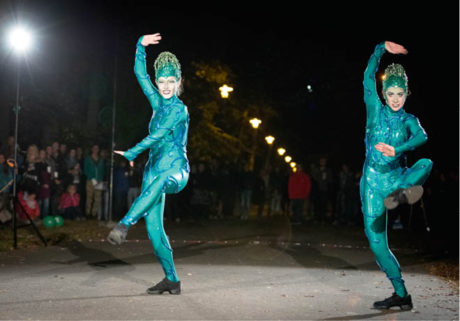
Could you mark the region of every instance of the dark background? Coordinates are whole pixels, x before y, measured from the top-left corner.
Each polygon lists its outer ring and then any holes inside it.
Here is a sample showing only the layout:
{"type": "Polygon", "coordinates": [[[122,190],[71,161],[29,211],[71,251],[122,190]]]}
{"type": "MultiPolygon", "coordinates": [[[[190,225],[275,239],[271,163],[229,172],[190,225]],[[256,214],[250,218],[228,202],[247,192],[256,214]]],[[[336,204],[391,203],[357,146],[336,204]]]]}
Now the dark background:
{"type": "MultiPolygon", "coordinates": [[[[288,2],[219,2],[209,5],[189,1],[185,4],[175,1],[156,2],[150,1],[0,1],[0,25],[2,39],[13,21],[22,21],[34,27],[36,38],[35,50],[26,57],[27,67],[22,78],[22,96],[33,90],[50,101],[57,95],[66,94],[62,86],[57,94],[55,83],[65,83],[69,91],[87,80],[81,75],[99,70],[111,75],[117,58],[119,96],[133,102],[133,108],[145,109],[147,105],[140,93],[132,73],[135,43],[141,34],[161,32],[163,40],[149,57],[162,50],[172,51],[178,56],[185,70],[192,61],[218,61],[230,67],[234,76],[232,97],[246,99],[255,93],[267,99],[278,115],[263,124],[288,149],[295,159],[309,159],[310,155],[325,154],[338,163],[345,161],[359,168],[364,158],[364,140],[365,111],[362,96],[362,77],[368,59],[377,43],[388,39],[403,45],[410,51],[408,56],[394,56],[388,53],[382,58],[380,72],[391,62],[403,63],[408,75],[411,94],[405,106],[406,111],[417,115],[429,136],[429,142],[409,155],[414,160],[422,156],[433,159],[436,166],[458,169],[458,99],[459,95],[458,58],[458,2],[434,2],[426,3],[381,1],[376,5],[325,1],[292,3],[288,2]],[[313,94],[306,90],[307,84],[313,85],[313,94]]],[[[0,60],[0,117],[9,116],[8,130],[1,133],[4,141],[13,128],[12,108],[15,97],[15,58],[2,41],[0,60]]],[[[59,105],[41,111],[32,109],[33,101],[23,98],[24,112],[21,116],[21,139],[28,144],[40,137],[40,122],[60,115],[59,105]],[[27,101],[33,117],[27,116],[27,101]]],[[[188,102],[186,83],[183,101],[192,109],[188,102]]],[[[72,118],[62,116],[61,123],[72,122],[72,118]]],[[[113,82],[109,77],[105,85],[110,89],[113,82]]],[[[139,125],[145,135],[146,123],[139,125]]],[[[73,108],[71,101],[62,108],[73,108]]]]}

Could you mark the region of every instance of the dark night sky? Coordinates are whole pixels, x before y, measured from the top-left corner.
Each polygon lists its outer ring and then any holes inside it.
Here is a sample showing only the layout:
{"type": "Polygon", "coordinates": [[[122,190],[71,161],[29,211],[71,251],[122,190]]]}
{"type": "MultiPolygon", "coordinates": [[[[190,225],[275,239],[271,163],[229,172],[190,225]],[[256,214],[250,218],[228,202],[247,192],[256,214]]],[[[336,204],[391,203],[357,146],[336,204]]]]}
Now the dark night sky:
{"type": "MultiPolygon", "coordinates": [[[[29,67],[31,78],[41,73],[53,74],[68,71],[68,62],[100,56],[112,59],[115,51],[126,64],[120,67],[132,70],[133,49],[138,37],[144,33],[161,32],[164,38],[158,50],[170,50],[178,55],[183,66],[197,59],[215,59],[230,66],[235,73],[235,95],[245,93],[244,86],[260,89],[273,102],[279,116],[271,125],[278,136],[290,141],[288,148],[299,154],[310,152],[343,155],[343,159],[363,159],[364,107],[362,96],[362,75],[369,57],[378,41],[391,40],[405,45],[409,52],[407,57],[396,57],[386,53],[381,63],[382,67],[394,61],[402,63],[406,68],[412,93],[406,104],[406,111],[417,115],[431,138],[429,143],[418,150],[416,157],[423,155],[453,165],[458,164],[459,56],[459,39],[458,2],[437,7],[438,2],[379,2],[378,6],[370,7],[369,3],[318,1],[274,3],[269,5],[265,2],[216,2],[212,5],[201,5],[191,1],[183,5],[176,1],[163,1],[161,5],[151,1],[0,1],[0,27],[3,31],[15,15],[35,26],[40,40],[29,67]],[[319,116],[313,117],[307,103],[298,103],[309,101],[305,88],[308,82],[315,85],[316,94],[323,97],[324,105],[319,106],[319,116]]],[[[2,87],[14,74],[11,69],[12,60],[3,46],[0,56],[0,83],[2,87]]],[[[6,90],[0,90],[4,100],[10,99],[6,90]]]]}

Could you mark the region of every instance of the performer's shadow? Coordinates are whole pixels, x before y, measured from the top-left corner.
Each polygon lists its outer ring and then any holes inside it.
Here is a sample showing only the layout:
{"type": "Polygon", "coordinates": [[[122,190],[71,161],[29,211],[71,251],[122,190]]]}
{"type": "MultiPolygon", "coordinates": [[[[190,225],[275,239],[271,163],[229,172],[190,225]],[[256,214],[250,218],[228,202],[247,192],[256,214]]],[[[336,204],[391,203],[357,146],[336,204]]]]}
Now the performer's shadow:
{"type": "Polygon", "coordinates": [[[74,240],[63,244],[63,246],[67,248],[72,255],[76,256],[76,258],[68,261],[63,261],[55,262],[53,263],[66,264],[74,264],[83,262],[87,262],[88,265],[97,268],[109,268],[118,266],[122,266],[131,265],[131,264],[116,257],[112,254],[108,252],[98,249],[88,247],[77,241],[74,240]]]}
{"type": "Polygon", "coordinates": [[[349,320],[368,320],[375,317],[384,316],[392,314],[404,312],[408,312],[409,311],[397,310],[393,310],[389,309],[391,310],[378,310],[379,312],[365,314],[357,315],[352,315],[333,317],[322,319],[325,320],[332,320],[330,321],[337,320],[337,321],[342,320],[346,321],[349,320]]]}
{"type": "Polygon", "coordinates": [[[144,285],[142,286],[150,285],[150,283],[144,280],[134,277],[132,272],[136,269],[131,263],[120,259],[110,253],[99,249],[88,247],[77,241],[71,241],[64,244],[63,245],[77,258],[66,261],[52,262],[65,265],[72,265],[80,263],[85,263],[93,269],[94,273],[90,274],[88,279],[81,283],[83,284],[81,285],[95,287],[100,282],[104,282],[108,279],[113,277],[130,281],[134,283],[144,285]],[[116,269],[113,273],[108,273],[108,269],[116,269]]]}
{"type": "Polygon", "coordinates": [[[278,244],[271,247],[283,251],[297,261],[298,263],[307,268],[323,268],[330,269],[353,270],[357,270],[357,267],[342,259],[338,257],[331,256],[325,255],[319,250],[315,248],[311,247],[299,246],[283,246],[278,244]]]}

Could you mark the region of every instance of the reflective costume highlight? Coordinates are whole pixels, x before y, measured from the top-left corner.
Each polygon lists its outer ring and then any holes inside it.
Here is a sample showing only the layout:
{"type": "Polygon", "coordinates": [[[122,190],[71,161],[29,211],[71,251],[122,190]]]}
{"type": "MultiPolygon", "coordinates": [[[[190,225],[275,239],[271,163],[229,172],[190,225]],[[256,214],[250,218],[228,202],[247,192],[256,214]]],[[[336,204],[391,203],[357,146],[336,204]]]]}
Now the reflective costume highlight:
{"type": "MultiPolygon", "coordinates": [[[[186,153],[187,136],[189,123],[189,116],[187,108],[179,98],[175,95],[168,99],[163,98],[151,81],[146,68],[146,58],[145,47],[141,44],[142,36],[137,43],[134,69],[137,79],[153,110],[153,114],[149,124],[149,135],[135,146],[124,153],[124,157],[132,161],[142,152],[149,149],[149,160],[145,166],[141,193],[125,216],[120,222],[128,227],[137,223],[139,219],[144,218],[149,238],[153,245],[154,251],[162,266],[167,279],[174,282],[179,282],[175,269],[171,247],[163,226],[163,216],[165,200],[165,194],[179,193],[187,183],[190,171],[186,153]]],[[[180,65],[175,56],[167,52],[162,52],[155,62],[156,78],[174,76],[179,80],[180,76],[180,65]]]]}
{"type": "MultiPolygon", "coordinates": [[[[383,201],[389,194],[397,189],[423,184],[431,172],[432,161],[428,159],[420,159],[411,167],[407,169],[405,152],[412,150],[426,142],[427,136],[416,117],[407,113],[402,108],[395,112],[388,106],[381,103],[377,93],[375,78],[380,59],[385,51],[385,43],[377,44],[374,52],[370,58],[364,74],[364,98],[367,113],[365,142],[366,156],[360,186],[360,190],[365,233],[369,241],[370,247],[376,258],[377,263],[393,284],[396,294],[403,298],[408,295],[402,278],[399,264],[395,257],[388,247],[387,234],[387,214],[383,201]],[[374,146],[380,142],[395,147],[395,157],[383,156],[374,146]]],[[[384,80],[383,88],[397,86],[407,91],[407,79],[405,75],[394,73],[384,80]]]]}

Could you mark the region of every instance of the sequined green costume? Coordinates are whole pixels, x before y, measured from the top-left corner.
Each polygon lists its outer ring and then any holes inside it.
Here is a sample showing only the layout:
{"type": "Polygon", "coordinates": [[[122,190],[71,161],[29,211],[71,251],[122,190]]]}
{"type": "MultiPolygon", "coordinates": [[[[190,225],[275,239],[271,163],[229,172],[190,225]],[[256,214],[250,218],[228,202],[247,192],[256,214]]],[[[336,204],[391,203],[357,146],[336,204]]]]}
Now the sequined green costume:
{"type": "MultiPolygon", "coordinates": [[[[189,116],[187,108],[179,98],[175,95],[168,99],[163,98],[151,81],[146,69],[146,58],[145,47],[141,44],[142,36],[137,43],[134,69],[137,79],[153,110],[153,115],[149,125],[149,135],[135,146],[124,153],[124,157],[131,161],[135,159],[142,151],[149,150],[149,160],[145,166],[141,193],[120,223],[128,227],[137,223],[139,219],[144,218],[149,238],[152,242],[155,254],[158,258],[168,279],[174,282],[179,281],[175,269],[171,247],[163,226],[163,216],[165,200],[165,194],[178,193],[184,188],[188,180],[190,170],[186,154],[187,137],[189,122],[189,116]]],[[[169,53],[161,53],[155,64],[156,70],[156,78],[173,76],[180,77],[180,64],[167,61],[161,64],[163,55],[176,57],[169,53]],[[160,59],[160,65],[156,64],[160,59]]]]}
{"type": "MultiPolygon", "coordinates": [[[[412,150],[426,142],[427,136],[416,117],[407,113],[402,108],[395,112],[388,106],[381,103],[376,89],[375,74],[378,68],[379,61],[385,51],[385,43],[377,45],[374,52],[370,58],[364,76],[364,99],[367,113],[365,141],[366,155],[360,186],[361,198],[365,232],[372,250],[376,258],[377,263],[391,281],[397,294],[401,297],[405,297],[407,293],[401,273],[399,264],[392,252],[389,250],[387,238],[387,213],[383,201],[389,194],[397,189],[423,184],[431,172],[432,162],[428,159],[420,159],[411,167],[407,169],[405,152],[412,150]],[[380,142],[395,147],[395,157],[383,156],[374,146],[380,142]]],[[[401,85],[401,80],[396,77],[390,81],[401,85]]],[[[388,87],[392,85],[384,84],[388,87]]],[[[406,92],[408,88],[403,88],[406,92]]]]}

